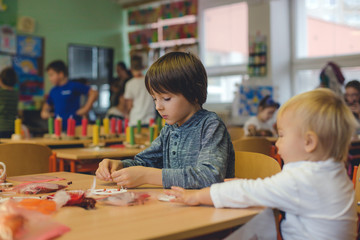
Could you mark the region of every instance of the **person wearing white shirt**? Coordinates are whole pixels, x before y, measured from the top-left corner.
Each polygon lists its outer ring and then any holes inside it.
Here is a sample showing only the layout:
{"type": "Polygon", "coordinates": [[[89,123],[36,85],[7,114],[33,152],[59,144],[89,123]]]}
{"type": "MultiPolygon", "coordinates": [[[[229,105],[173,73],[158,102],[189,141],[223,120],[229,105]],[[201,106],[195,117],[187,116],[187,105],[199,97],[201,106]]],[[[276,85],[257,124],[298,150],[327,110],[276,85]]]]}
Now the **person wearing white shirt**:
{"type": "Polygon", "coordinates": [[[155,118],[155,107],[152,96],[148,92],[145,85],[145,78],[142,73],[143,67],[141,61],[141,57],[134,55],[131,60],[131,71],[134,77],[128,81],[125,86],[125,91],[124,95],[126,107],[127,114],[126,115],[129,119],[129,126],[136,126],[138,121],[141,120],[142,125],[148,125],[151,118],[155,118]]]}
{"type": "Polygon", "coordinates": [[[244,130],[245,136],[272,136],[276,135],[276,132],[273,126],[274,123],[273,123],[272,119],[277,109],[279,108],[280,104],[274,101],[270,96],[271,95],[266,95],[260,102],[258,106],[258,111],[256,116],[251,117],[245,122],[244,126],[244,130]]]}
{"type": "Polygon", "coordinates": [[[252,180],[240,179],[212,185],[210,188],[190,192],[178,187],[174,187],[166,193],[175,196],[174,202],[182,202],[189,205],[213,205],[217,208],[229,207],[234,208],[244,208],[252,206],[262,206],[279,209],[285,213],[285,217],[280,225],[280,231],[283,239],[338,239],[347,240],[356,238],[357,219],[355,201],[355,195],[352,184],[345,170],[344,163],[347,156],[352,134],[357,125],[356,120],[344,101],[332,91],[327,89],[318,89],[295,96],[280,108],[277,118],[279,137],[276,145],[285,164],[281,172],[269,178],[252,180]]]}

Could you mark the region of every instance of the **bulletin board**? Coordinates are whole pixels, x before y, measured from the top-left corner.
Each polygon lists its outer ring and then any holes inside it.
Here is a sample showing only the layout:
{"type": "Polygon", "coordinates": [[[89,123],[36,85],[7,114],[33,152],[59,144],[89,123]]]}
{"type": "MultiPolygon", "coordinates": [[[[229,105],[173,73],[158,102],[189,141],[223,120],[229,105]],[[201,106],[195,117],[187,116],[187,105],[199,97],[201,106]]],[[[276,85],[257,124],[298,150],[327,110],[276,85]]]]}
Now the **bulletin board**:
{"type": "Polygon", "coordinates": [[[268,95],[273,96],[273,87],[271,86],[245,86],[241,85],[239,89],[240,95],[240,102],[238,111],[240,116],[254,116],[257,114],[259,102],[266,96],[268,95]]]}
{"type": "Polygon", "coordinates": [[[18,76],[18,80],[19,98],[20,102],[19,107],[20,109],[29,110],[39,110],[41,107],[41,101],[43,100],[44,90],[43,65],[43,59],[44,39],[39,37],[27,35],[17,35],[17,50],[16,54],[13,58],[12,65],[16,72],[18,76]]]}

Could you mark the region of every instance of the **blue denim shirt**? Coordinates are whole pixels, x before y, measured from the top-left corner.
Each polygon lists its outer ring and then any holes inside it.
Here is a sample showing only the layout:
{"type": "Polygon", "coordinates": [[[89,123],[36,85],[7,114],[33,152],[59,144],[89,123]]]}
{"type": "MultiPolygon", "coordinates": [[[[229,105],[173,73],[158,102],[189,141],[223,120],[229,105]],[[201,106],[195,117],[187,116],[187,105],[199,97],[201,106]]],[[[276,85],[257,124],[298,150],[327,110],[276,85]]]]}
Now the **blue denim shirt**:
{"type": "Polygon", "coordinates": [[[233,146],[225,125],[219,117],[215,113],[202,109],[197,112],[187,121],[179,127],[177,124],[171,125],[166,124],[162,129],[160,135],[155,139],[150,147],[135,156],[135,160],[122,160],[124,167],[137,166],[142,166],[158,168],[162,169],[162,180],[164,188],[169,188],[172,186],[178,186],[190,189],[195,189],[207,187],[214,183],[222,182],[226,178],[230,178],[234,177],[234,165],[235,160],[233,146]]]}

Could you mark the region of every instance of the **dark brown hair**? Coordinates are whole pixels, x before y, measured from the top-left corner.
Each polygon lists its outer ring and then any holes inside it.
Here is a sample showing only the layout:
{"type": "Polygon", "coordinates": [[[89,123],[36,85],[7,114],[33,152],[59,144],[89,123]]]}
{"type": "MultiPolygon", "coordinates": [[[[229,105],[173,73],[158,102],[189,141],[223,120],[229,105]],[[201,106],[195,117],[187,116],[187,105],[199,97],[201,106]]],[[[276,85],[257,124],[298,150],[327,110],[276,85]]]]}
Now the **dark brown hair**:
{"type": "Polygon", "coordinates": [[[201,106],[205,103],[207,96],[207,76],[205,68],[199,59],[192,54],[183,52],[171,52],[159,58],[155,63],[154,62],[147,72],[145,78],[145,84],[147,89],[150,94],[157,93],[165,93],[182,94],[191,104],[198,104],[201,106]]]}
{"type": "Polygon", "coordinates": [[[66,78],[68,75],[68,70],[66,64],[61,60],[56,60],[52,62],[47,65],[46,71],[49,71],[51,69],[57,73],[58,73],[62,72],[66,78]]]}
{"type": "Polygon", "coordinates": [[[355,89],[360,93],[360,82],[357,80],[354,80],[350,81],[346,84],[345,89],[349,87],[351,87],[355,89]]]}
{"type": "Polygon", "coordinates": [[[144,69],[143,62],[143,60],[141,56],[135,55],[131,57],[131,69],[133,70],[140,71],[144,69]]]}
{"type": "Polygon", "coordinates": [[[15,71],[12,67],[8,67],[4,69],[3,69],[0,74],[0,78],[4,85],[12,87],[16,84],[17,80],[17,75],[15,71]]]}
{"type": "Polygon", "coordinates": [[[277,110],[280,106],[280,104],[276,102],[272,99],[270,95],[268,95],[264,97],[260,102],[258,106],[259,108],[264,109],[270,107],[275,107],[277,110]]]}

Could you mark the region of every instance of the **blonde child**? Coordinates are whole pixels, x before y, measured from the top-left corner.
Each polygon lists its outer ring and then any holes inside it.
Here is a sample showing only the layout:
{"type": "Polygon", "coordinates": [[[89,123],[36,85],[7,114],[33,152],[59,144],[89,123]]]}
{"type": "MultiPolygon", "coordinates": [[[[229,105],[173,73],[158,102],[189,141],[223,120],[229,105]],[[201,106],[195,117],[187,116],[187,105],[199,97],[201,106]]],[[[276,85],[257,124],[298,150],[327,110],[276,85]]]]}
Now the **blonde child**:
{"type": "Polygon", "coordinates": [[[271,136],[275,135],[276,132],[270,121],[276,111],[279,107],[279,103],[276,102],[268,95],[261,100],[258,107],[258,111],[257,115],[250,118],[246,121],[244,125],[245,135],[248,136],[271,136]]]}
{"type": "Polygon", "coordinates": [[[357,125],[355,118],[342,99],[330,90],[326,89],[318,89],[295,96],[280,108],[277,119],[279,138],[276,144],[285,163],[283,171],[269,178],[253,180],[236,180],[213,185],[209,188],[190,192],[178,187],[174,187],[166,193],[176,196],[175,202],[182,202],[189,205],[213,205],[217,208],[227,207],[242,208],[253,206],[264,206],[278,209],[285,212],[285,217],[280,226],[283,239],[355,239],[357,221],[353,186],[346,173],[344,163],[347,156],[351,136],[357,125]]]}
{"type": "Polygon", "coordinates": [[[135,187],[145,183],[161,185],[165,188],[169,188],[174,185],[181,186],[185,188],[202,188],[218,182],[222,182],[226,178],[234,176],[234,153],[230,137],[224,124],[217,115],[202,108],[207,96],[207,77],[205,69],[201,62],[192,54],[180,52],[173,52],[165,55],[157,60],[148,71],[145,78],[145,84],[148,91],[153,98],[158,112],[167,123],[162,129],[160,135],[155,139],[150,147],[136,156],[134,160],[116,160],[104,159],[99,165],[95,175],[102,180],[113,181],[124,187],[135,187]]]}

